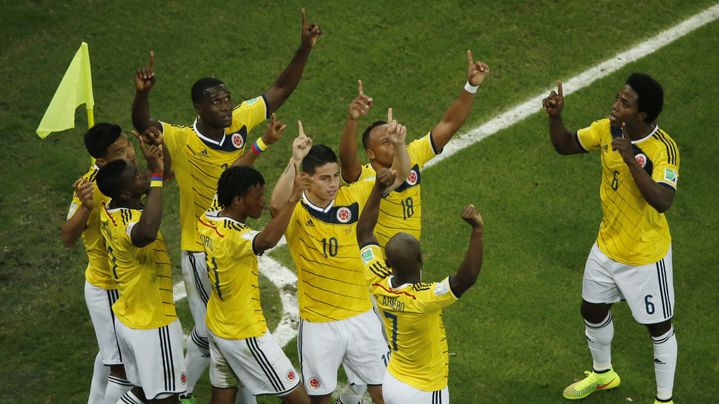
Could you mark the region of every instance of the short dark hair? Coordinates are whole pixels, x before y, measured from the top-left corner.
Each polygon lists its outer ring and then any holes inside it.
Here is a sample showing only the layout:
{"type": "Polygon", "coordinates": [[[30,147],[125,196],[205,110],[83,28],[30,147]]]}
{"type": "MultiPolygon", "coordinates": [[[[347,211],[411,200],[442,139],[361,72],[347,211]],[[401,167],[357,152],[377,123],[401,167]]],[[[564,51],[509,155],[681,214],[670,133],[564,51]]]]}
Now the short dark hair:
{"type": "Polygon", "coordinates": [[[632,73],[626,81],[626,84],[630,86],[638,95],[638,111],[643,112],[647,114],[645,122],[651,122],[655,121],[663,109],[664,93],[661,85],[649,75],[641,73],[632,73]]]}
{"type": "Polygon", "coordinates": [[[107,154],[109,146],[113,144],[120,137],[122,133],[121,127],[117,124],[105,123],[98,123],[87,131],[84,136],[84,143],[87,150],[90,155],[95,158],[104,158],[107,154]]]}
{"type": "Polygon", "coordinates": [[[96,182],[99,190],[105,195],[111,198],[117,198],[121,192],[126,188],[125,180],[122,175],[128,167],[130,163],[122,159],[118,159],[105,164],[99,171],[96,177],[96,182]]]}
{"type": "Polygon", "coordinates": [[[218,187],[217,196],[219,205],[224,209],[231,205],[232,201],[237,197],[241,197],[245,195],[251,187],[265,185],[265,180],[261,173],[256,169],[252,167],[240,166],[233,166],[224,171],[221,175],[218,181],[218,187]]]}
{"type": "Polygon", "coordinates": [[[325,145],[320,144],[318,145],[313,145],[307,155],[302,159],[302,171],[303,171],[311,175],[315,172],[316,168],[329,163],[335,163],[338,161],[336,155],[332,149],[325,145]]]}
{"type": "Polygon", "coordinates": [[[211,77],[205,77],[196,81],[193,85],[191,89],[191,98],[193,103],[199,103],[207,89],[221,85],[225,85],[221,80],[211,77]]]}
{"type": "Polygon", "coordinates": [[[363,133],[362,140],[363,147],[368,150],[369,137],[372,130],[377,127],[382,125],[387,124],[387,122],[383,120],[379,120],[374,122],[369,126],[367,127],[363,133]]]}

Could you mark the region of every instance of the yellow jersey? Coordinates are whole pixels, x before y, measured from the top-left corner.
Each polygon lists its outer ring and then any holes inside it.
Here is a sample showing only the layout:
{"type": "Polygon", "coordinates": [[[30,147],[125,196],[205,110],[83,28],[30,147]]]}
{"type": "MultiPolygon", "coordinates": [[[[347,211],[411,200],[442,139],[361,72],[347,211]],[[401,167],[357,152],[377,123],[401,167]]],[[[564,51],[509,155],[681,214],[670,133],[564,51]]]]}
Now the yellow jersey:
{"type": "Polygon", "coordinates": [[[260,302],[259,276],[257,255],[254,250],[254,238],[257,233],[244,224],[227,217],[219,216],[220,211],[209,211],[198,221],[198,232],[205,249],[207,266],[212,293],[207,305],[206,323],[208,328],[217,336],[227,339],[243,339],[260,336],[267,332],[267,327],[260,302]]]}
{"type": "Polygon", "coordinates": [[[365,179],[339,188],[334,201],[324,208],[313,205],[304,195],[294,210],[285,234],[290,252],[296,267],[298,279],[298,298],[301,319],[312,322],[325,322],[345,319],[365,312],[373,308],[364,279],[363,270],[356,238],[356,223],[374,185],[374,179],[365,179]]]}
{"type": "Polygon", "coordinates": [[[173,171],[180,190],[181,249],[188,251],[203,251],[197,232],[197,222],[206,210],[213,208],[211,204],[217,189],[217,183],[222,172],[244,154],[249,132],[257,125],[265,120],[269,111],[263,95],[243,102],[233,110],[231,126],[226,130],[223,138],[218,142],[203,136],[197,129],[197,120],[191,127],[174,125],[162,122],[164,143],[171,156],[173,171]]]}
{"type": "Polygon", "coordinates": [[[136,329],[155,329],[169,324],[177,318],[173,296],[173,282],[169,255],[162,234],[158,233],[157,240],[143,248],[136,247],[132,243],[130,234],[133,226],[139,221],[142,211],[124,208],[109,209],[108,206],[103,206],[100,219],[102,235],[105,239],[111,272],[117,283],[120,298],[112,305],[112,310],[120,321],[128,327],[136,329]]]}
{"type": "MultiPolygon", "coordinates": [[[[671,237],[667,220],[664,214],[659,212],[645,200],[635,182],[629,169],[618,151],[612,151],[612,139],[621,135],[621,131],[611,126],[608,118],[593,122],[589,127],[579,130],[576,135],[580,145],[585,151],[601,149],[602,177],[599,190],[603,215],[597,239],[597,243],[602,252],[615,261],[634,266],[639,266],[657,262],[665,256],[671,243],[671,237]]],[[[650,134],[639,140],[631,141],[636,161],[658,183],[676,190],[679,173],[679,150],[673,139],[657,126],[650,134]]]]}
{"type": "MultiPolygon", "coordinates": [[[[419,240],[421,236],[421,170],[426,163],[437,154],[432,139],[431,132],[421,138],[414,141],[407,145],[407,149],[410,159],[411,170],[405,182],[381,199],[379,218],[375,230],[375,234],[381,246],[385,246],[388,240],[399,232],[409,233],[419,240]]],[[[376,173],[370,164],[365,164],[362,169],[359,179],[375,177],[376,173]]]]}
{"type": "Polygon", "coordinates": [[[392,271],[386,267],[383,249],[378,244],[369,244],[362,248],[361,253],[367,286],[376,299],[378,309],[383,320],[391,351],[390,359],[387,369],[395,378],[417,389],[425,391],[436,391],[445,388],[448,383],[449,360],[447,339],[442,319],[442,310],[458,300],[451,290],[448,277],[440,282],[407,284],[396,287],[391,285],[392,271]]]}
{"type": "MultiPolygon", "coordinates": [[[[88,264],[85,271],[85,277],[88,283],[100,288],[109,290],[117,287],[115,282],[111,274],[104,240],[100,230],[100,212],[103,204],[109,203],[109,198],[100,192],[95,182],[95,179],[99,169],[94,163],[82,178],[93,184],[93,198],[95,205],[91,212],[82,235],[83,242],[88,258],[88,264]]],[[[82,204],[77,193],[73,193],[72,201],[68,213],[67,220],[72,218],[82,204]]]]}

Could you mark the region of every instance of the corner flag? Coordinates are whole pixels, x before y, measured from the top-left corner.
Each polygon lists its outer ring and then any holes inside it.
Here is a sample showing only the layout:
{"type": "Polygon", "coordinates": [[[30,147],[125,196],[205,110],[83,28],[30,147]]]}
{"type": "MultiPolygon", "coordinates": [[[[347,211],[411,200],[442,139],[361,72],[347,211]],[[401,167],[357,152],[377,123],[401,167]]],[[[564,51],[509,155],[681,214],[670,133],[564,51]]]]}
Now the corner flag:
{"type": "Polygon", "coordinates": [[[92,127],[94,123],[93,109],[94,103],[89,54],[87,43],[83,42],[73,58],[46,111],[36,131],[39,137],[43,139],[53,132],[74,128],[75,109],[82,104],[86,104],[88,119],[88,127],[92,127]]]}

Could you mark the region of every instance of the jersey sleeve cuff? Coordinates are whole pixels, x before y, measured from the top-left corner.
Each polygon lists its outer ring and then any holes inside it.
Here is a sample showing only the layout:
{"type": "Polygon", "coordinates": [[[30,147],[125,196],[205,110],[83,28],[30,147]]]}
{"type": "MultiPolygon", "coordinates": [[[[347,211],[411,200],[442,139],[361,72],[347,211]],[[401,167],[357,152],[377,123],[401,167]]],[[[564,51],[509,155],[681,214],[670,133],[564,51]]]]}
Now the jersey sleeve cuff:
{"type": "Polygon", "coordinates": [[[266,119],[269,119],[271,115],[271,110],[270,105],[264,93],[263,95],[262,93],[261,97],[263,101],[265,106],[266,112],[265,117],[266,115],[266,119]]]}
{"type": "Polygon", "coordinates": [[[429,141],[431,149],[434,155],[438,155],[441,154],[443,150],[437,150],[437,148],[435,144],[432,132],[430,131],[428,135],[426,136],[429,136],[429,141]]]}
{"type": "Polygon", "coordinates": [[[588,149],[585,148],[581,142],[580,138],[579,137],[578,132],[574,132],[574,138],[576,142],[580,149],[581,150],[585,153],[588,153],[588,149]]]}
{"type": "Polygon", "coordinates": [[[657,184],[664,186],[673,190],[676,191],[676,185],[669,182],[665,182],[665,181],[660,180],[655,182],[659,183],[657,184]]]}
{"type": "Polygon", "coordinates": [[[368,241],[370,242],[366,242],[360,245],[360,250],[361,250],[369,246],[375,246],[380,247],[380,245],[375,241],[368,241]]]}

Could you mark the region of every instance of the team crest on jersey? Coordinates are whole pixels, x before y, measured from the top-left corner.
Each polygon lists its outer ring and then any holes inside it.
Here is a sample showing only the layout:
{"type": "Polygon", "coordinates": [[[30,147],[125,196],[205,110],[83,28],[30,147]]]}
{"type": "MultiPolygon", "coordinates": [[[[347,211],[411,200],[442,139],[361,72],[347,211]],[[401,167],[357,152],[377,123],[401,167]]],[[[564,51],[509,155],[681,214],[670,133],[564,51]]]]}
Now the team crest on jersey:
{"type": "Polygon", "coordinates": [[[233,146],[237,149],[241,149],[244,145],[244,139],[241,135],[240,133],[235,133],[231,135],[231,139],[233,146]]]}
{"type": "Polygon", "coordinates": [[[342,223],[347,223],[352,219],[352,215],[351,210],[346,207],[342,207],[337,210],[337,212],[336,216],[338,221],[342,223]]]}
{"type": "Polygon", "coordinates": [[[639,164],[641,168],[644,168],[646,166],[647,162],[647,158],[645,154],[641,153],[635,155],[635,159],[638,164],[639,164]]]}
{"type": "Polygon", "coordinates": [[[418,175],[416,171],[415,170],[411,170],[406,180],[407,183],[412,186],[416,185],[418,177],[418,175]]]}
{"type": "Polygon", "coordinates": [[[291,369],[287,372],[286,379],[291,382],[292,382],[296,379],[296,375],[295,371],[291,369]]]}
{"type": "Polygon", "coordinates": [[[308,382],[310,389],[315,390],[319,388],[321,384],[318,378],[314,377],[311,377],[308,382]]]}
{"type": "Polygon", "coordinates": [[[180,379],[181,383],[184,385],[188,384],[187,383],[187,377],[188,379],[187,373],[183,372],[182,373],[180,379]]]}

